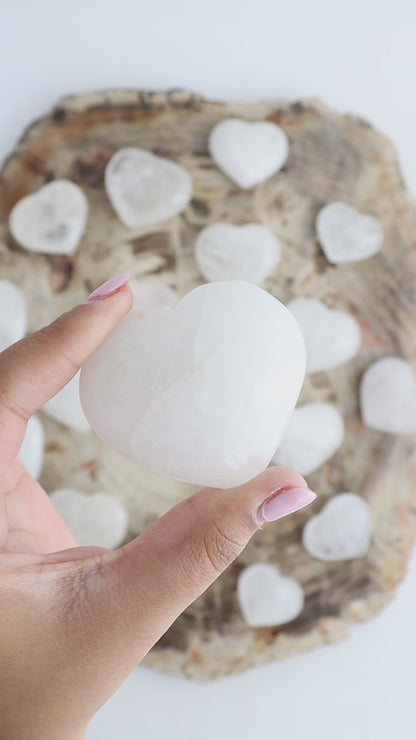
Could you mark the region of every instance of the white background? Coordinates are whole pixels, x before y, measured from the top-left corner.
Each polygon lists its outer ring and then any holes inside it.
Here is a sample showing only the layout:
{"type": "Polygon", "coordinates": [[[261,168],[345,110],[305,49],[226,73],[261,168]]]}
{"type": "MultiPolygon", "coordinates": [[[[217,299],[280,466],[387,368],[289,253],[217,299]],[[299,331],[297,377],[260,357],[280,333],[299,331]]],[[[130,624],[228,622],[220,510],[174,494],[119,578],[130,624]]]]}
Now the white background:
{"type": "MultiPolygon", "coordinates": [[[[335,0],[101,0],[0,0],[0,159],[6,155],[25,126],[64,94],[116,86],[153,88],[186,87],[211,97],[249,99],[272,97],[295,99],[305,96],[318,96],[339,110],[361,113],[395,140],[408,184],[416,191],[416,150],[414,143],[416,128],[416,4],[411,0],[351,0],[342,3],[335,0]]],[[[149,740],[249,740],[263,736],[285,740],[415,740],[414,664],[416,655],[416,558],[395,600],[377,620],[356,628],[349,641],[205,686],[196,685],[139,668],[93,721],[88,734],[88,740],[132,739],[149,740]]]]}

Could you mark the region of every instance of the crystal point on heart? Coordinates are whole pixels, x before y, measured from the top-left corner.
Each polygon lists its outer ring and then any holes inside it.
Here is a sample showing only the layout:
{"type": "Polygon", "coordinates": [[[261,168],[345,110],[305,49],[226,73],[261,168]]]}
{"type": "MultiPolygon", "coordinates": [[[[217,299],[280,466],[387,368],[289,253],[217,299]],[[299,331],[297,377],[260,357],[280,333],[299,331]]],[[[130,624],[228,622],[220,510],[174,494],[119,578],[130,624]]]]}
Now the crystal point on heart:
{"type": "Polygon", "coordinates": [[[302,335],[291,313],[269,293],[249,283],[224,281],[200,286],[189,293],[171,309],[144,317],[133,311],[124,318],[82,368],[80,386],[81,400],[88,421],[99,436],[120,453],[154,472],[195,484],[225,488],[244,483],[266,468],[278,444],[295,405],[304,379],[306,357],[302,335]]]}

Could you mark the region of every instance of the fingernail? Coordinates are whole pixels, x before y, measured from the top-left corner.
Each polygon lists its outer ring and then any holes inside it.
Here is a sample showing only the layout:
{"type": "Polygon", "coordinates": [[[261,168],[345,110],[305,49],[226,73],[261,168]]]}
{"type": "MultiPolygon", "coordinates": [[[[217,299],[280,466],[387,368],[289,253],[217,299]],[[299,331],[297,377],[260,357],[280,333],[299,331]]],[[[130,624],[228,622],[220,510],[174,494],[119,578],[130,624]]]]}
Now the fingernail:
{"type": "Polygon", "coordinates": [[[258,512],[260,519],[266,522],[274,521],[292,513],[304,507],[313,502],[316,498],[316,494],[307,488],[284,488],[274,493],[260,505],[258,512]]]}
{"type": "Polygon", "coordinates": [[[130,276],[127,272],[116,276],[108,280],[101,285],[97,288],[90,294],[88,298],[88,302],[96,301],[104,299],[116,293],[123,287],[128,283],[130,276]]]}

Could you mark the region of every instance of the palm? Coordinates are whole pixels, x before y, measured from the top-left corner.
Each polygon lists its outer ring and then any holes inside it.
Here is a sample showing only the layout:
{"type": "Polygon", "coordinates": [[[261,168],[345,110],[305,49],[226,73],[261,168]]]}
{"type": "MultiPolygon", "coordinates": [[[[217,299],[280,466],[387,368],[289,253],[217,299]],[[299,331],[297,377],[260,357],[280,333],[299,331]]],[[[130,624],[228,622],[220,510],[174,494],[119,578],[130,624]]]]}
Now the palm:
{"type": "Polygon", "coordinates": [[[48,553],[75,547],[77,543],[65,523],[58,514],[44,490],[34,479],[30,477],[20,463],[16,460],[9,468],[1,483],[0,512],[0,546],[10,552],[33,553],[48,553]]]}

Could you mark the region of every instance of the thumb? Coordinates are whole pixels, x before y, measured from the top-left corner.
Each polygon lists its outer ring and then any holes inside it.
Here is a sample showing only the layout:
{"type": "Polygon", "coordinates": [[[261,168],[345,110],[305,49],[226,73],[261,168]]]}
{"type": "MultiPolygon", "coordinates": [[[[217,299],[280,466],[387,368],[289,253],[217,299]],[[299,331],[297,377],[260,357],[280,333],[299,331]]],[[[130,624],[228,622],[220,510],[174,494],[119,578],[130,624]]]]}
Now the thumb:
{"type": "Polygon", "coordinates": [[[293,512],[312,502],[317,497],[307,487],[305,480],[295,472],[283,468],[271,467],[252,481],[240,487],[228,490],[206,489],[187,499],[171,510],[138,538],[103,560],[99,565],[99,577],[96,582],[93,571],[89,573],[89,610],[95,614],[92,621],[100,645],[113,646],[118,664],[123,664],[127,672],[142,658],[182,611],[201,594],[242,551],[252,536],[265,522],[274,520],[293,512]],[[124,626],[120,631],[120,616],[124,626]]]}

